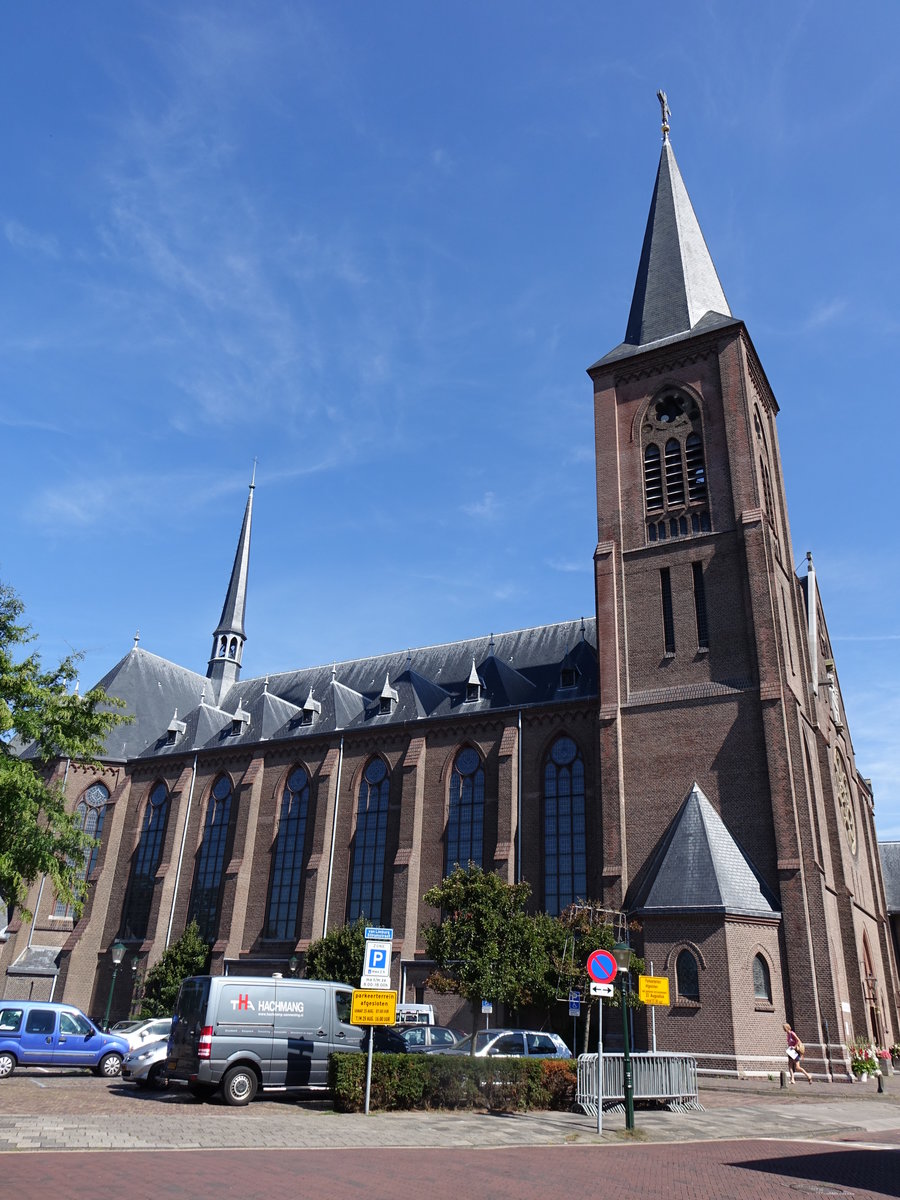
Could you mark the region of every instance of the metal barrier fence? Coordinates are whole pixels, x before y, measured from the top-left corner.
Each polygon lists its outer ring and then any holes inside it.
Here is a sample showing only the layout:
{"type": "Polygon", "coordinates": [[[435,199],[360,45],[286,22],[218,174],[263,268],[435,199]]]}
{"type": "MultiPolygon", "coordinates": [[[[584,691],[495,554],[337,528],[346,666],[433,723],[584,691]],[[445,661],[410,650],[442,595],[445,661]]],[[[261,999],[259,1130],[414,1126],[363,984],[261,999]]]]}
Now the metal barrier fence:
{"type": "MultiPolygon", "coordinates": [[[[632,1053],[631,1058],[634,1100],[658,1100],[671,1110],[704,1110],[698,1099],[698,1074],[696,1058],[670,1053],[632,1053]]],[[[581,1054],[577,1061],[577,1084],[576,1103],[585,1113],[596,1116],[598,1091],[597,1082],[598,1054],[581,1054]]],[[[623,1054],[603,1054],[602,1101],[604,1108],[622,1104],[624,1100],[623,1054]]]]}

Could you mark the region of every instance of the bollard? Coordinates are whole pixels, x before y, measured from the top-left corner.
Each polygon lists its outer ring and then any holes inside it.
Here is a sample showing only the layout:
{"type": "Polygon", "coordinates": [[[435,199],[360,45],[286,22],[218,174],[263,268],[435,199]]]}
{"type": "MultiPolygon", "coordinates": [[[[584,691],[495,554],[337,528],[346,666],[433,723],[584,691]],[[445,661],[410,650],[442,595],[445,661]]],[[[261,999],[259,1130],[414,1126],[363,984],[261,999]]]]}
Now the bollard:
{"type": "Polygon", "coordinates": [[[788,1076],[787,1071],[781,1069],[780,1076],[780,1088],[785,1089],[788,1085],[788,1076]]]}
{"type": "Polygon", "coordinates": [[[884,1094],[884,1078],[883,1073],[879,1071],[876,1073],[877,1081],[877,1094],[884,1094]]]}

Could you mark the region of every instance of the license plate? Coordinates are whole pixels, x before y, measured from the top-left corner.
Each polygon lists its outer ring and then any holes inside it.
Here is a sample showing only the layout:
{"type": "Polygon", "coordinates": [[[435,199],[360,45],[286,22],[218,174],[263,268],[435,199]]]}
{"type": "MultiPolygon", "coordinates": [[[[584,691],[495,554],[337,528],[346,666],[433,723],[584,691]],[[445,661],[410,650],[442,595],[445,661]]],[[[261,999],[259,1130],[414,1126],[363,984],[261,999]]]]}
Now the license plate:
{"type": "Polygon", "coordinates": [[[167,1065],[168,1070],[175,1070],[177,1066],[177,1059],[172,1058],[168,1060],[167,1065]]]}

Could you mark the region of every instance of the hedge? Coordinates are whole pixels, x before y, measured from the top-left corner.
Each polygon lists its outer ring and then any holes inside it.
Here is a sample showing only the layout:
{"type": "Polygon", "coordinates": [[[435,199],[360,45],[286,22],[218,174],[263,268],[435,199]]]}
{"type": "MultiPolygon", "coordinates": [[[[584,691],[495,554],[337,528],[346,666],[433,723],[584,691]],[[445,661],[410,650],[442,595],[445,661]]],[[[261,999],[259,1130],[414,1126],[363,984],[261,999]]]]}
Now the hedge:
{"type": "MultiPolygon", "coordinates": [[[[374,1053],[369,1109],[385,1110],[486,1108],[495,1111],[538,1109],[570,1110],[573,1106],[576,1088],[576,1065],[574,1060],[502,1058],[497,1059],[439,1054],[386,1054],[374,1053]]],[[[330,1080],[335,1109],[341,1112],[358,1112],[364,1110],[367,1054],[339,1053],[330,1057],[330,1080]]]]}

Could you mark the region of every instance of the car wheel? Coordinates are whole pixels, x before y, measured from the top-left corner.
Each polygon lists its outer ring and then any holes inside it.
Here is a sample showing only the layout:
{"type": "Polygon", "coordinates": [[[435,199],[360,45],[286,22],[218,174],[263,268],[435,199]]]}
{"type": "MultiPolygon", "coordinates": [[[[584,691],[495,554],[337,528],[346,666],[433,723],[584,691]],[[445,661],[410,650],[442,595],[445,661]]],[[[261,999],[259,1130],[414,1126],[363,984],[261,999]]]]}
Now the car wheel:
{"type": "Polygon", "coordinates": [[[166,1066],[163,1061],[154,1065],[149,1071],[147,1077],[147,1085],[151,1088],[158,1090],[165,1090],[168,1086],[168,1076],[166,1072],[166,1066]]]}
{"type": "Polygon", "coordinates": [[[253,1070],[248,1067],[240,1066],[231,1069],[225,1074],[222,1084],[223,1096],[226,1104],[232,1106],[243,1106],[249,1104],[255,1096],[258,1086],[257,1078],[253,1070]]]}
{"type": "Polygon", "coordinates": [[[13,1054],[8,1052],[4,1052],[0,1054],[0,1078],[4,1078],[10,1075],[14,1071],[16,1064],[16,1060],[13,1054]]]}
{"type": "Polygon", "coordinates": [[[97,1073],[103,1077],[110,1079],[118,1077],[121,1073],[122,1057],[117,1053],[112,1052],[105,1055],[101,1059],[97,1068],[97,1073]]]}

